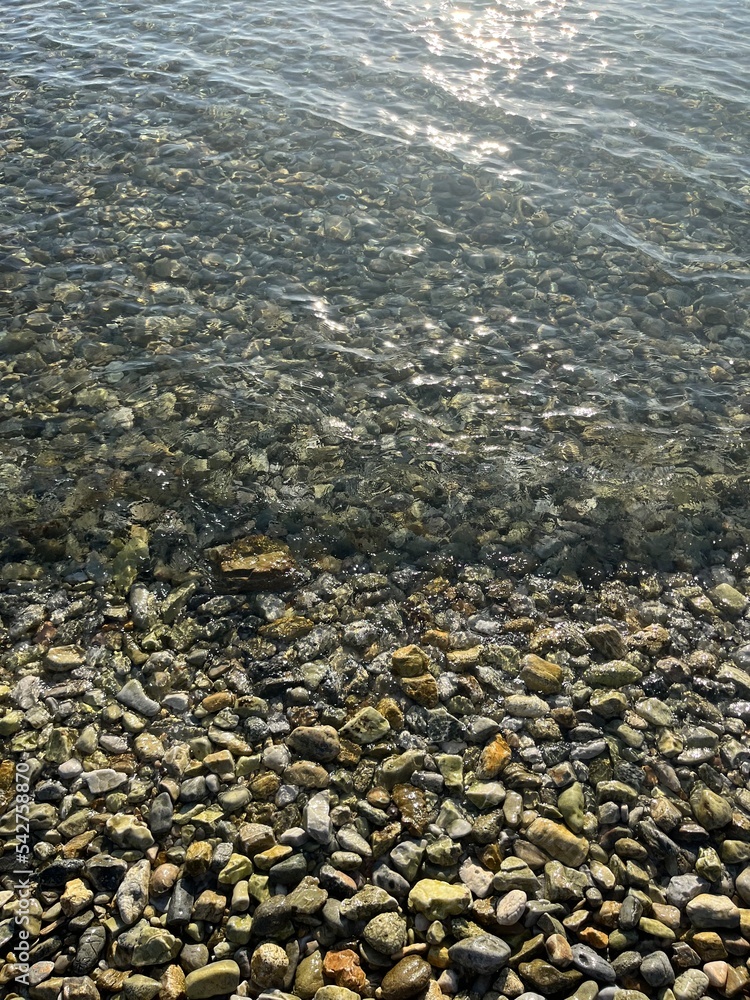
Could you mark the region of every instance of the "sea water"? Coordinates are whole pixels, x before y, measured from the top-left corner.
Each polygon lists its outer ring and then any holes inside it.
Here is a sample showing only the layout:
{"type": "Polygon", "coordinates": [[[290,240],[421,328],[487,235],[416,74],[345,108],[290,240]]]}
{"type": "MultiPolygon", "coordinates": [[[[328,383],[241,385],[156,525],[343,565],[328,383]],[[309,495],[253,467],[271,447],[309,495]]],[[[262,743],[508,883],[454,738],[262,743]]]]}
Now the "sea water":
{"type": "Polygon", "coordinates": [[[516,553],[552,569],[620,561],[688,567],[740,551],[748,539],[748,424],[750,420],[750,214],[750,4],[624,0],[424,1],[274,0],[86,2],[17,0],[0,11],[0,288],[0,481],[5,559],[81,564],[118,534],[188,524],[201,544],[250,528],[332,551],[396,552],[415,559],[435,551],[473,551],[498,565],[516,553]]]}

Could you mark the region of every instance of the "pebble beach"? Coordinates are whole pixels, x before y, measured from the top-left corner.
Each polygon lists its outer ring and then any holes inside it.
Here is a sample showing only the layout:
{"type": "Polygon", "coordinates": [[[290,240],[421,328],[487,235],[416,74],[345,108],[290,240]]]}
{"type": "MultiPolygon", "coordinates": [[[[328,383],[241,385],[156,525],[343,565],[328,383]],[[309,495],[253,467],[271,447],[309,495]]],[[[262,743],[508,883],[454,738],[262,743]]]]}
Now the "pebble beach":
{"type": "Polygon", "coordinates": [[[0,20],[0,998],[27,1000],[744,1000],[750,997],[750,181],[747,166],[750,25],[746,3],[657,0],[349,0],[159,0],[14,0],[0,20]]]}
{"type": "Polygon", "coordinates": [[[212,551],[212,576],[169,586],[132,581],[119,599],[82,582],[61,588],[41,579],[10,586],[2,598],[3,644],[0,729],[10,756],[3,759],[0,834],[16,860],[18,816],[28,818],[34,879],[27,905],[28,965],[20,991],[13,948],[20,904],[11,887],[0,892],[4,995],[46,1000],[120,996],[127,1000],[179,1000],[226,996],[311,1000],[561,997],[567,1000],[682,1000],[740,996],[748,989],[750,946],[750,624],[747,574],[714,568],[701,576],[621,574],[593,588],[574,577],[505,579],[482,565],[466,565],[453,579],[422,569],[379,572],[363,557],[301,561],[285,544],[250,535],[212,551]],[[21,778],[31,803],[16,815],[13,783],[21,778]]]}

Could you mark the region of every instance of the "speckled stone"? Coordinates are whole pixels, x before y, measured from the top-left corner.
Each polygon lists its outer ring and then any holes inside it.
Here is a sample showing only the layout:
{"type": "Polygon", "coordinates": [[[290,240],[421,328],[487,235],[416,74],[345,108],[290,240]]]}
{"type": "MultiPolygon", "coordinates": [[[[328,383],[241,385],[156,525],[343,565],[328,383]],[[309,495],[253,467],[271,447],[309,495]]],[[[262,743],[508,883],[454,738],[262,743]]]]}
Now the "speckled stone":
{"type": "Polygon", "coordinates": [[[366,942],[377,951],[386,955],[392,955],[399,951],[406,944],[407,930],[407,923],[402,915],[395,913],[382,913],[372,918],[364,927],[363,936],[366,942]]]}
{"type": "Polygon", "coordinates": [[[272,943],[263,943],[258,946],[253,953],[250,965],[252,980],[259,988],[274,988],[282,985],[289,965],[289,958],[282,946],[272,943]]]}
{"type": "Polygon", "coordinates": [[[382,714],[372,707],[364,707],[350,720],[340,729],[340,736],[360,745],[365,745],[380,740],[390,732],[391,727],[387,720],[382,714]]]}

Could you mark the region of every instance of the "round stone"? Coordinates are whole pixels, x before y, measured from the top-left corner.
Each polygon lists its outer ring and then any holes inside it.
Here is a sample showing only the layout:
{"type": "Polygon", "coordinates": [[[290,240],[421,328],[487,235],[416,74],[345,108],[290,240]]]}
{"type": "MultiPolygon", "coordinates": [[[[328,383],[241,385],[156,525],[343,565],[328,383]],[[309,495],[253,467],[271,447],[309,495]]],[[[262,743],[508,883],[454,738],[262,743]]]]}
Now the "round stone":
{"type": "Polygon", "coordinates": [[[430,964],[418,955],[408,955],[396,964],[383,978],[381,988],[383,1000],[408,1000],[426,988],[431,978],[432,972],[430,964]]]}
{"type": "Polygon", "coordinates": [[[407,927],[405,918],[396,913],[391,912],[379,914],[371,919],[366,925],[363,931],[363,937],[368,944],[381,954],[391,955],[399,951],[406,942],[407,927]]]}
{"type": "Polygon", "coordinates": [[[253,982],[262,989],[278,987],[282,985],[289,966],[289,958],[283,948],[279,945],[271,943],[265,943],[258,946],[253,953],[250,965],[253,982]]]}
{"type": "Polygon", "coordinates": [[[645,957],[640,965],[640,973],[649,985],[658,988],[671,985],[675,980],[675,974],[667,954],[663,951],[655,951],[645,957]]]}
{"type": "Polygon", "coordinates": [[[700,929],[713,929],[718,928],[727,929],[737,927],[740,922],[740,910],[728,897],[706,893],[701,893],[689,901],[686,906],[686,913],[692,925],[700,929]]]}

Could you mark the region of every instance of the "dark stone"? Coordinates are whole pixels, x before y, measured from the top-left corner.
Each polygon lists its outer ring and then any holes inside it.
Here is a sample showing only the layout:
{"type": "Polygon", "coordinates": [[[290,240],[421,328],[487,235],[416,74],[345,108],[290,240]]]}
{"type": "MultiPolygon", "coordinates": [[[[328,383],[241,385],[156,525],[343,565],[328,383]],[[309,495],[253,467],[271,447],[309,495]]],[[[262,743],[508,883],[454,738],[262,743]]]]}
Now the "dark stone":
{"type": "Polygon", "coordinates": [[[195,897],[191,891],[192,884],[181,878],[175,883],[167,912],[166,922],[168,926],[185,925],[190,922],[195,897]]]}
{"type": "Polygon", "coordinates": [[[39,872],[39,887],[44,890],[63,886],[80,875],[85,865],[84,861],[80,859],[57,859],[39,872]]]}
{"type": "Polygon", "coordinates": [[[85,930],[80,938],[75,957],[70,967],[70,974],[76,976],[85,975],[92,971],[97,964],[106,944],[106,932],[104,926],[96,925],[85,930]]]}
{"type": "Polygon", "coordinates": [[[273,866],[269,872],[269,878],[274,881],[284,884],[297,884],[301,879],[307,875],[307,862],[303,854],[295,854],[273,866]]]}
{"type": "Polygon", "coordinates": [[[173,806],[171,798],[167,792],[162,792],[155,797],[152,803],[149,811],[148,822],[151,833],[157,838],[166,834],[171,830],[173,818],[173,806]]]}
{"type": "Polygon", "coordinates": [[[94,888],[99,891],[110,893],[114,892],[121,882],[128,867],[127,862],[107,854],[97,854],[86,862],[86,873],[94,888]]]}
{"type": "Polygon", "coordinates": [[[407,1000],[426,989],[432,975],[431,967],[427,961],[417,955],[408,955],[387,972],[382,981],[381,987],[383,1000],[407,1000]]]}
{"type": "Polygon", "coordinates": [[[29,961],[32,965],[37,962],[58,957],[61,952],[63,946],[63,942],[61,937],[57,935],[53,935],[47,938],[37,941],[29,951],[29,961]]]}
{"type": "Polygon", "coordinates": [[[274,896],[258,905],[253,913],[253,931],[262,936],[271,936],[281,930],[289,922],[291,909],[286,896],[274,896]]]}

